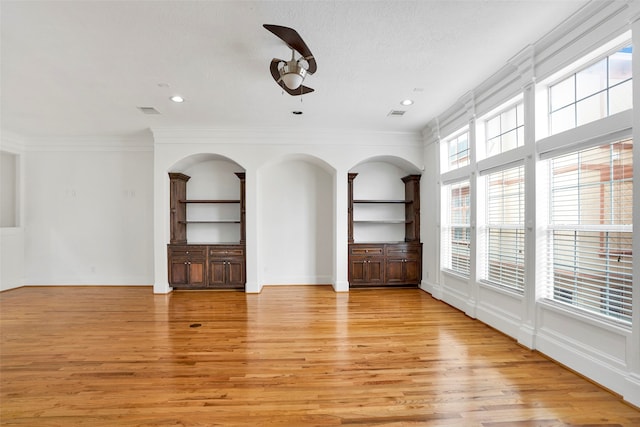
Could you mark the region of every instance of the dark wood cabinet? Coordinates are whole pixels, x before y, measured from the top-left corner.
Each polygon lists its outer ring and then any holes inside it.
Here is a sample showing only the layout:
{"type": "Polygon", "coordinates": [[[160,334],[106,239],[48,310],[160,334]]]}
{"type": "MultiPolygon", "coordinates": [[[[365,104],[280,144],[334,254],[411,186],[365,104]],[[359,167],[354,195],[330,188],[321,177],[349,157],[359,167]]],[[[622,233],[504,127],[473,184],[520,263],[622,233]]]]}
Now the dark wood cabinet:
{"type": "Polygon", "coordinates": [[[245,250],[244,246],[238,245],[210,245],[208,251],[208,257],[209,275],[208,286],[211,288],[240,289],[244,287],[246,281],[245,277],[246,275],[245,250]]]}
{"type": "Polygon", "coordinates": [[[364,285],[380,285],[384,284],[385,278],[385,266],[384,247],[380,245],[354,245],[350,245],[349,256],[349,274],[350,282],[353,286],[364,285]]]}
{"type": "Polygon", "coordinates": [[[366,200],[354,198],[353,183],[358,173],[349,173],[348,178],[348,232],[349,250],[348,273],[350,287],[408,286],[418,286],[422,278],[422,245],[420,241],[420,191],[419,187],[420,175],[409,175],[401,179],[405,185],[405,192],[404,199],[375,200],[366,200]],[[380,242],[376,243],[354,242],[354,223],[365,222],[369,225],[374,224],[396,224],[401,227],[404,223],[404,241],[398,242],[380,242]],[[404,205],[404,219],[393,218],[363,221],[354,221],[354,207],[360,204],[377,205],[400,204],[404,205]]]}
{"type": "Polygon", "coordinates": [[[167,249],[168,259],[168,281],[171,286],[178,289],[244,289],[246,281],[245,230],[245,173],[234,173],[240,181],[240,198],[232,200],[209,199],[205,200],[191,199],[187,198],[187,183],[190,177],[181,173],[169,173],[170,185],[170,242],[167,249]],[[239,242],[227,243],[206,243],[190,244],[187,240],[187,228],[189,224],[198,224],[213,227],[220,224],[240,224],[239,242]],[[239,219],[227,219],[213,218],[204,220],[190,221],[187,217],[187,208],[189,204],[234,204],[239,206],[239,219]]]}
{"type": "Polygon", "coordinates": [[[421,244],[414,244],[399,243],[397,244],[390,244],[386,246],[386,282],[389,284],[418,284],[421,279],[421,244]]]}
{"type": "Polygon", "coordinates": [[[418,243],[400,243],[383,243],[379,244],[359,243],[353,243],[349,245],[349,282],[351,287],[403,286],[418,286],[421,279],[421,263],[422,245],[418,243]]]}
{"type": "Polygon", "coordinates": [[[206,285],[206,250],[204,246],[186,245],[169,245],[168,249],[169,271],[169,281],[173,286],[203,287],[206,285]]]}
{"type": "Polygon", "coordinates": [[[186,186],[190,177],[181,173],[169,173],[170,183],[170,243],[187,243],[186,226],[186,206],[182,201],[186,199],[186,186]]]}

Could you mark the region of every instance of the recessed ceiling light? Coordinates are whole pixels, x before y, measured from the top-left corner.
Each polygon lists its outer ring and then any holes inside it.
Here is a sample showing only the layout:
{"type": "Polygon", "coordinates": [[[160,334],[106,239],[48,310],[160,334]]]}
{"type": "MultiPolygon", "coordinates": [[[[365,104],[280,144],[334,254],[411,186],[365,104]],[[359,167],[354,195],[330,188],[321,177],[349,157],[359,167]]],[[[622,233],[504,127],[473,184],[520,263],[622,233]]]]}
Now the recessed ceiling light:
{"type": "Polygon", "coordinates": [[[302,115],[303,113],[302,111],[296,110],[291,112],[293,113],[291,114],[298,115],[302,115]]]}
{"type": "Polygon", "coordinates": [[[414,103],[413,100],[409,99],[402,100],[400,104],[406,106],[412,105],[414,103]]]}
{"type": "Polygon", "coordinates": [[[176,103],[180,103],[184,102],[184,98],[178,95],[175,95],[170,98],[171,100],[172,101],[176,103]]]}

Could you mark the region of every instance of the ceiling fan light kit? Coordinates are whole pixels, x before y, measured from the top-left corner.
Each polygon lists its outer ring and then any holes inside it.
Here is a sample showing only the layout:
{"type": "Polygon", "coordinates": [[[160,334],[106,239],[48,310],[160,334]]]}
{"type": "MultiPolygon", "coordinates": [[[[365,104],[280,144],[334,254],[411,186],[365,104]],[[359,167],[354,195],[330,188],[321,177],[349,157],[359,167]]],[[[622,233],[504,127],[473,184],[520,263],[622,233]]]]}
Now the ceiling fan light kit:
{"type": "Polygon", "coordinates": [[[298,61],[292,60],[287,62],[279,69],[280,77],[284,83],[288,88],[293,90],[299,88],[307,74],[307,70],[300,65],[298,61]]]}
{"type": "Polygon", "coordinates": [[[278,85],[290,95],[295,96],[312,92],[315,90],[302,84],[307,74],[312,75],[317,69],[317,64],[313,55],[301,37],[294,29],[276,25],[264,24],[263,27],[271,32],[287,44],[292,51],[291,61],[286,61],[277,58],[273,58],[270,65],[270,71],[272,76],[278,85]],[[296,51],[301,57],[295,60],[296,51]],[[302,65],[307,64],[307,69],[302,65]]]}

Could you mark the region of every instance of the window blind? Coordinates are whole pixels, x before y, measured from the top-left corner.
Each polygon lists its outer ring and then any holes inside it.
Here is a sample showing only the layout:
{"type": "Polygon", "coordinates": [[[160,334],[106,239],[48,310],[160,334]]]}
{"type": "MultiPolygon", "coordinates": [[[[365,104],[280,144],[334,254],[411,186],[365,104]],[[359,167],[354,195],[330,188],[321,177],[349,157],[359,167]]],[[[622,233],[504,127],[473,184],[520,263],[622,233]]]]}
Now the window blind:
{"type": "Polygon", "coordinates": [[[445,191],[448,201],[446,218],[447,218],[446,224],[443,225],[441,243],[442,241],[443,267],[466,277],[470,276],[470,201],[469,180],[459,182],[450,184],[445,187],[445,191]]]}
{"type": "Polygon", "coordinates": [[[623,140],[550,159],[550,222],[548,240],[550,244],[548,264],[551,282],[546,296],[559,302],[569,304],[580,309],[625,322],[631,322],[632,302],[632,216],[633,212],[632,193],[633,178],[632,155],[632,140],[623,140]]]}
{"type": "Polygon", "coordinates": [[[487,190],[486,205],[487,214],[486,241],[486,255],[484,280],[522,292],[524,288],[524,260],[525,254],[524,211],[524,166],[520,166],[489,174],[486,179],[487,190]]]}

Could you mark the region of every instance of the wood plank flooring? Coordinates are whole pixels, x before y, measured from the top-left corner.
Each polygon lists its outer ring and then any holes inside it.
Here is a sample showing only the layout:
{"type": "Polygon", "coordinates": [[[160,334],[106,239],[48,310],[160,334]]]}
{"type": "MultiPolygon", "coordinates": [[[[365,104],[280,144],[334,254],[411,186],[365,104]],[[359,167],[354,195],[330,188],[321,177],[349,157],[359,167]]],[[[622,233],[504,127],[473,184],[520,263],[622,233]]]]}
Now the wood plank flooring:
{"type": "Polygon", "coordinates": [[[514,341],[416,289],[355,290],[348,293],[336,293],[328,286],[267,287],[258,295],[230,292],[175,292],[169,295],[153,295],[150,287],[49,287],[21,288],[0,294],[0,410],[0,423],[4,426],[406,426],[411,425],[505,427],[536,426],[640,426],[640,411],[620,402],[619,398],[539,355],[517,345],[514,341]]]}

